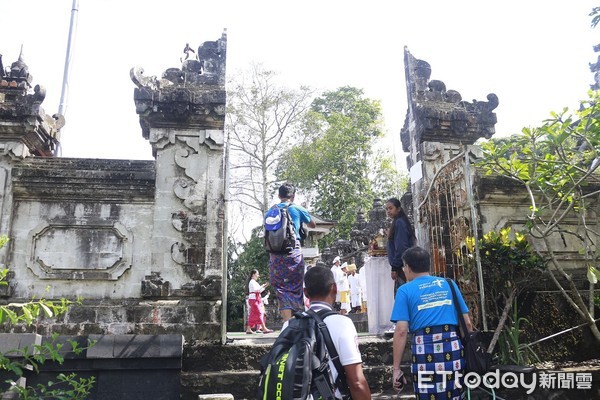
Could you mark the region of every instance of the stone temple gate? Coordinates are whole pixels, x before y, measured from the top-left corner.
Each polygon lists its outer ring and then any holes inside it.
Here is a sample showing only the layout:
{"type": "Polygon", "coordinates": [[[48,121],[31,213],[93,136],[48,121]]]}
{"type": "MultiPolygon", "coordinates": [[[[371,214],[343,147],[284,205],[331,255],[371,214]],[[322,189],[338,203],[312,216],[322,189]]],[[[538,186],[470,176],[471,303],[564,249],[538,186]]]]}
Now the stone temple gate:
{"type": "MultiPolygon", "coordinates": [[[[144,361],[144,367],[164,377],[164,366],[179,375],[184,340],[219,343],[225,340],[226,267],[224,258],[227,168],[224,148],[225,80],[227,38],[225,33],[218,40],[203,43],[198,50],[198,60],[185,60],[180,68],[168,68],[161,77],[145,76],[141,68],[131,69],[131,79],[135,85],[134,100],[144,138],[150,142],[155,160],[145,161],[53,158],[65,120],[60,115],[48,116],[41,106],[46,92],[40,84],[33,87],[29,68],[21,58],[0,74],[0,232],[11,240],[1,251],[2,264],[10,270],[8,284],[0,294],[0,302],[15,302],[42,297],[52,299],[81,297],[83,301],[58,318],[43,319],[31,327],[13,327],[12,332],[34,332],[40,335],[90,336],[99,341],[83,358],[92,364],[115,358],[134,363],[144,361]]],[[[108,372],[99,375],[95,398],[111,398],[103,393],[116,384],[108,372]]],[[[154,387],[151,397],[143,397],[143,391],[128,398],[154,398],[163,390],[178,398],[180,379],[174,379],[177,389],[154,387]]],[[[16,343],[5,337],[2,341],[7,345],[16,343]]],[[[45,340],[34,336],[29,342],[45,340]]]]}
{"type": "MultiPolygon", "coordinates": [[[[0,303],[20,302],[34,297],[84,299],[61,317],[41,319],[33,326],[5,327],[0,335],[0,352],[46,341],[51,332],[83,342],[88,338],[97,340],[96,345],[77,356],[64,346],[65,363],[27,376],[29,385],[62,371],[72,371],[98,379],[91,399],[146,399],[197,399],[199,393],[235,392],[236,398],[253,398],[259,359],[267,347],[225,346],[226,263],[225,252],[227,162],[224,133],[227,38],[225,32],[219,39],[203,43],[198,50],[198,60],[185,60],[180,68],[168,68],[160,78],[144,75],[142,68],[133,68],[134,100],[144,138],[150,142],[155,160],[149,161],[54,158],[64,120],[60,115],[48,116],[41,107],[46,93],[42,85],[33,86],[29,68],[20,58],[6,71],[0,70],[0,233],[9,236],[9,244],[0,250],[0,260],[9,271],[9,286],[0,286],[0,303]]],[[[435,274],[461,277],[465,268],[456,250],[463,250],[465,238],[509,226],[524,225],[522,192],[497,178],[480,176],[470,163],[480,154],[475,140],[493,136],[498,98],[491,93],[485,101],[466,102],[440,80],[430,80],[431,65],[405,51],[408,110],[401,138],[410,171],[412,212],[419,244],[432,252],[435,274]]],[[[362,345],[366,373],[375,393],[391,380],[390,344],[382,340],[362,345]]],[[[477,311],[483,297],[481,281],[473,280],[466,293],[472,309],[477,311]]],[[[576,249],[556,243],[560,256],[578,266],[576,249]]],[[[348,245],[354,251],[370,239],[357,230],[348,245]]],[[[374,214],[384,213],[380,203],[370,216],[372,228],[380,228],[374,214]]],[[[357,220],[358,228],[369,227],[364,218],[357,220]]],[[[476,320],[485,325],[485,315],[476,314],[476,320]]]]}

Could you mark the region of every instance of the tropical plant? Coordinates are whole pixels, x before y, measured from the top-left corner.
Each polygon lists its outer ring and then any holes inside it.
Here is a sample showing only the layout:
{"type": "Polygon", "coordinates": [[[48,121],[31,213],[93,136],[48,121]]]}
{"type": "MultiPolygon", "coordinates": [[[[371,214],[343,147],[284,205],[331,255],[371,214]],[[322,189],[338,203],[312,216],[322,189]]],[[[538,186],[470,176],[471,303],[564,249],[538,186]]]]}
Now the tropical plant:
{"type": "Polygon", "coordinates": [[[566,108],[561,113],[555,113],[539,127],[523,129],[522,134],[506,139],[492,140],[482,144],[484,156],[479,164],[488,174],[497,174],[518,183],[528,193],[529,205],[526,227],[528,235],[540,244],[534,248],[540,257],[545,257],[549,263],[549,277],[572,307],[588,325],[596,339],[600,342],[600,331],[594,321],[594,280],[590,281],[587,297],[583,295],[566,263],[556,253],[561,247],[580,249],[581,257],[590,276],[595,276],[600,256],[597,245],[600,238],[597,226],[590,218],[597,206],[600,188],[597,170],[600,163],[600,129],[599,108],[600,92],[590,91],[588,99],[581,102],[581,108],[573,113],[566,108]]]}
{"type": "Polygon", "coordinates": [[[541,361],[536,353],[529,344],[522,342],[524,330],[524,325],[531,324],[529,320],[518,315],[517,299],[515,298],[512,308],[512,314],[511,323],[506,325],[501,331],[498,343],[498,364],[503,365],[531,365],[532,363],[541,361]]]}
{"type": "MultiPolygon", "coordinates": [[[[522,342],[522,326],[530,322],[526,319],[518,316],[517,302],[519,295],[546,269],[546,261],[536,253],[524,234],[513,232],[512,227],[505,227],[498,232],[492,231],[487,233],[480,239],[478,245],[486,299],[486,314],[496,327],[489,349],[490,353],[498,342],[498,362],[502,364],[527,364],[530,359],[537,359],[535,353],[522,342]]],[[[466,240],[468,253],[467,262],[470,271],[475,269],[473,257],[474,245],[474,238],[470,237],[466,240]]]]}

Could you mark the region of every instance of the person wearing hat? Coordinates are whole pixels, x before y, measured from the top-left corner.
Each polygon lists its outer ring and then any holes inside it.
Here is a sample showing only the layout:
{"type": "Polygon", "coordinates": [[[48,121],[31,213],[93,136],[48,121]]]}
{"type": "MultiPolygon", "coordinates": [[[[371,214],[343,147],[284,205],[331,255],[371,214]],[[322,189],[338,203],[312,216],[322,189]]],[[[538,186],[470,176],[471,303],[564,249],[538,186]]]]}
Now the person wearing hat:
{"type": "Polygon", "coordinates": [[[350,288],[347,275],[347,269],[348,265],[346,261],[340,267],[342,273],[338,276],[339,280],[336,282],[340,297],[340,314],[345,315],[350,309],[350,288]]]}
{"type": "Polygon", "coordinates": [[[347,276],[349,284],[350,290],[350,304],[351,308],[349,313],[356,313],[362,311],[362,289],[360,283],[356,265],[354,262],[354,258],[351,258],[350,263],[347,268],[347,276]]]}
{"type": "Polygon", "coordinates": [[[337,289],[336,294],[335,303],[334,301],[333,307],[335,311],[340,312],[341,310],[340,293],[339,288],[337,288],[337,282],[342,279],[341,276],[343,273],[340,266],[341,262],[340,256],[336,256],[333,261],[333,266],[332,264],[331,270],[333,274],[337,289]]]}

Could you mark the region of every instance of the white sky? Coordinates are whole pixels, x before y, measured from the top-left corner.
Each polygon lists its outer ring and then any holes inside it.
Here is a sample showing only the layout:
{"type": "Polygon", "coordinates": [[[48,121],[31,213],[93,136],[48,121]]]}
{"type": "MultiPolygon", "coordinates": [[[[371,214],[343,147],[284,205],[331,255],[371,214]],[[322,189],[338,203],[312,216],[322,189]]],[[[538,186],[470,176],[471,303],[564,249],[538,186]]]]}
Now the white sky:
{"type": "MultiPolygon", "coordinates": [[[[214,0],[209,2],[194,0],[149,1],[145,0],[80,0],[77,29],[65,127],[62,132],[63,157],[151,159],[151,146],[143,139],[133,101],[134,85],[128,75],[132,66],[141,66],[147,75],[160,76],[168,67],[179,67],[183,47],[187,41],[196,49],[201,42],[219,39],[225,27],[228,32],[228,73],[238,70],[251,62],[261,62],[268,68],[279,72],[282,79],[292,87],[304,84],[320,89],[333,90],[344,84],[363,88],[367,96],[382,101],[388,139],[402,161],[404,157],[399,144],[399,134],[406,112],[406,103],[403,49],[406,45],[414,56],[428,61],[432,67],[432,78],[445,81],[447,89],[459,90],[464,100],[485,100],[489,92],[499,96],[497,135],[516,133],[524,126],[538,125],[553,110],[576,107],[594,80],[587,64],[597,59],[592,46],[598,43],[598,30],[591,30],[589,12],[597,3],[593,1],[521,0],[489,1],[475,0],[433,1],[355,0],[254,1],[214,0]]],[[[18,58],[20,45],[24,44],[24,58],[36,83],[47,87],[47,97],[42,105],[48,114],[58,112],[72,0],[0,0],[0,50],[6,68],[18,58]]]]}

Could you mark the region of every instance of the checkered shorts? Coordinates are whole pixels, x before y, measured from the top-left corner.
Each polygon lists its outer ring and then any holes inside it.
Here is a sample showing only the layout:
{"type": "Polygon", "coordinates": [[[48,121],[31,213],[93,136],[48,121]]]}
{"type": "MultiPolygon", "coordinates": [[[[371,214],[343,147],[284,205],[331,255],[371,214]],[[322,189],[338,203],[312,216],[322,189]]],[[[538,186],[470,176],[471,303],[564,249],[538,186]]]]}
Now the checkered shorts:
{"type": "Polygon", "coordinates": [[[413,333],[413,338],[411,346],[412,354],[412,366],[411,370],[413,379],[414,390],[420,400],[437,400],[442,399],[457,400],[461,398],[461,390],[457,386],[455,380],[455,372],[460,371],[462,374],[464,367],[463,348],[455,325],[441,325],[421,329],[413,333]]]}

